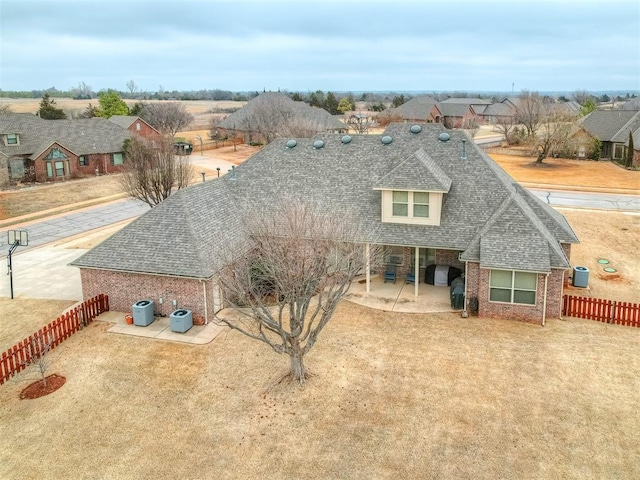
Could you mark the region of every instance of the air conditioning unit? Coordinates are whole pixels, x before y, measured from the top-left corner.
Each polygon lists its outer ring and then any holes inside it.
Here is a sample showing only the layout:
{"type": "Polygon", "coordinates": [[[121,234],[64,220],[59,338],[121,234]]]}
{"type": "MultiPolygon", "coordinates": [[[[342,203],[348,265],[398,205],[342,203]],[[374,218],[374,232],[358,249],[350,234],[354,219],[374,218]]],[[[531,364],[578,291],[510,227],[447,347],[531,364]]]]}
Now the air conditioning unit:
{"type": "Polygon", "coordinates": [[[133,305],[132,308],[133,323],[137,326],[147,326],[154,321],[154,302],[151,300],[140,300],[133,305]]]}

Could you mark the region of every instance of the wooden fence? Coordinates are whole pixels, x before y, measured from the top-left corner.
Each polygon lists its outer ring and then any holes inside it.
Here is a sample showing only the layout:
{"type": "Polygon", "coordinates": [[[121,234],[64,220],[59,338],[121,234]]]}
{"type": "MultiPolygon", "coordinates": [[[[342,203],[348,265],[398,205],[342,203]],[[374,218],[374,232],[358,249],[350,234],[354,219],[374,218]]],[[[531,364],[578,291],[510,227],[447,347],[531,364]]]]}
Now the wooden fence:
{"type": "Polygon", "coordinates": [[[640,327],[640,305],[628,302],[623,302],[576,296],[564,295],[563,299],[562,316],[582,318],[601,322],[627,326],[640,327]]]}
{"type": "Polygon", "coordinates": [[[39,355],[45,348],[50,349],[54,348],[79,330],[88,325],[100,314],[109,310],[109,301],[107,295],[100,294],[75,307],[44,327],[7,350],[0,358],[0,385],[6,382],[9,378],[27,367],[33,359],[37,359],[39,355]]]}

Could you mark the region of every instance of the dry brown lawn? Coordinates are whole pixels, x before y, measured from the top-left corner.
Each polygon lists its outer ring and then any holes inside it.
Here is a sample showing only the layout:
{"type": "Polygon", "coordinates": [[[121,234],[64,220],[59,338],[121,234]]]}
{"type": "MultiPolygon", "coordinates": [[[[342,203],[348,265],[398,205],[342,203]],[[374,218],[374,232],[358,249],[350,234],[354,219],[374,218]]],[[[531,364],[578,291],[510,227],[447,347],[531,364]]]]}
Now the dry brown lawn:
{"type": "Polygon", "coordinates": [[[66,300],[53,300],[31,299],[21,297],[13,299],[6,297],[0,297],[0,310],[1,314],[0,325],[0,354],[54,320],[61,315],[64,310],[77,302],[66,300]]]}
{"type": "Polygon", "coordinates": [[[117,175],[104,175],[102,176],[44,185],[39,185],[35,187],[0,192],[0,221],[24,215],[32,215],[41,212],[45,214],[47,210],[56,209],[63,209],[67,206],[78,208],[77,202],[89,205],[94,201],[98,203],[124,197],[117,175]]]}
{"type": "Polygon", "coordinates": [[[490,154],[490,157],[518,182],[528,184],[538,184],[565,187],[569,189],[597,191],[603,189],[618,191],[624,193],[640,194],[640,171],[629,171],[610,161],[594,161],[546,158],[542,165],[535,165],[535,158],[504,155],[490,154]]]}
{"type": "Polygon", "coordinates": [[[271,386],[287,367],[287,359],[236,332],[224,333],[205,347],[171,343],[105,333],[108,325],[98,322],[78,333],[52,352],[53,366],[49,372],[65,376],[68,382],[54,394],[35,400],[18,400],[20,390],[27,385],[11,382],[0,387],[0,478],[263,478],[267,479],[342,478],[522,478],[638,478],[640,474],[640,330],[576,320],[549,320],[546,327],[507,321],[462,318],[456,314],[420,315],[392,314],[343,302],[306,362],[315,375],[303,389],[292,383],[271,386]]]}

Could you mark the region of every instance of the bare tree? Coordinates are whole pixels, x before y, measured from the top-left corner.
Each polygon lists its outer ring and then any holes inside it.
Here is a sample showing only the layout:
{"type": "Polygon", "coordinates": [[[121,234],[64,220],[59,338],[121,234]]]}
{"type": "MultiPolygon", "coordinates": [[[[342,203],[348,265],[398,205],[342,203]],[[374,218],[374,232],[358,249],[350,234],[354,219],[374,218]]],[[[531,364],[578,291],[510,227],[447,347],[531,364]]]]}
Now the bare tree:
{"type": "Polygon", "coordinates": [[[26,354],[27,358],[20,363],[25,369],[15,377],[19,381],[30,380],[35,376],[41,380],[45,388],[47,385],[46,373],[50,366],[50,362],[49,353],[53,345],[54,339],[52,334],[45,335],[44,333],[35,333],[29,340],[26,354]]]}
{"type": "Polygon", "coordinates": [[[516,125],[515,118],[512,116],[500,116],[494,124],[494,129],[501,133],[504,137],[508,144],[510,140],[511,133],[516,125]]]}
{"type": "Polygon", "coordinates": [[[532,137],[536,134],[539,125],[545,114],[545,107],[543,99],[538,92],[531,92],[523,89],[519,97],[517,108],[516,119],[518,123],[524,125],[527,131],[527,136],[532,137]]]}
{"type": "Polygon", "coordinates": [[[462,124],[462,128],[467,131],[472,141],[480,128],[480,123],[475,115],[473,117],[465,119],[462,124]]]}
{"type": "Polygon", "coordinates": [[[173,145],[170,139],[157,140],[152,142],[140,137],[133,137],[127,143],[125,149],[125,160],[123,174],[120,178],[122,188],[129,196],[143,201],[152,207],[160,203],[171,195],[174,188],[178,190],[187,186],[193,174],[192,167],[189,161],[189,157],[184,155],[175,155],[173,145]]]}
{"type": "Polygon", "coordinates": [[[222,320],[229,326],[254,339],[264,342],[276,352],[290,356],[290,369],[288,376],[302,384],[308,376],[303,359],[317,341],[319,334],[333,316],[336,306],[346,293],[354,277],[365,266],[366,256],[358,227],[343,214],[333,214],[303,203],[277,203],[259,212],[253,211],[247,216],[245,237],[249,243],[243,255],[227,262],[218,277],[227,301],[239,314],[236,318],[222,320]]]}
{"type": "Polygon", "coordinates": [[[158,103],[150,103],[145,105],[140,112],[140,116],[155,128],[162,133],[168,135],[173,139],[178,131],[182,130],[195,120],[193,115],[188,112],[183,104],[176,102],[160,102],[158,103]]]}
{"type": "Polygon", "coordinates": [[[138,88],[134,80],[130,79],[126,84],[127,87],[129,91],[132,95],[137,92],[138,88]]]}
{"type": "Polygon", "coordinates": [[[566,115],[557,113],[545,115],[540,122],[539,132],[537,136],[537,156],[536,163],[542,163],[545,158],[554,153],[556,149],[563,150],[568,141],[571,130],[572,123],[566,115]]]}

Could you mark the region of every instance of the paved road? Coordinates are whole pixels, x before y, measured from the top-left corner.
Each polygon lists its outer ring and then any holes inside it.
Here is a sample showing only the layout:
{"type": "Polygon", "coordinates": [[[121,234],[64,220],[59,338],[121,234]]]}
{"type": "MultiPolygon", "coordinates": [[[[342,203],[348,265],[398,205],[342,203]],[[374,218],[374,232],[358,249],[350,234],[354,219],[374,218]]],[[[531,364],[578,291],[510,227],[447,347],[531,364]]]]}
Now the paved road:
{"type": "Polygon", "coordinates": [[[528,188],[532,193],[547,203],[553,206],[595,209],[616,210],[631,212],[640,212],[640,196],[636,195],[605,193],[582,192],[538,189],[528,188]]]}
{"type": "Polygon", "coordinates": [[[5,245],[0,252],[5,255],[8,253],[7,230],[23,230],[28,232],[29,245],[25,247],[18,247],[15,253],[40,246],[95,229],[103,227],[136,217],[148,211],[150,207],[143,202],[132,199],[125,199],[94,207],[85,208],[79,211],[71,212],[47,219],[10,226],[0,229],[0,241],[5,245]]]}

